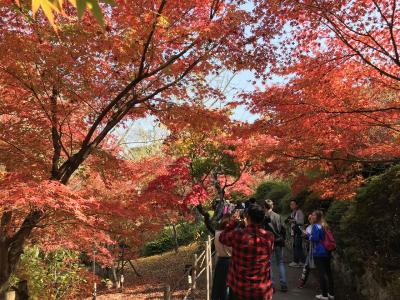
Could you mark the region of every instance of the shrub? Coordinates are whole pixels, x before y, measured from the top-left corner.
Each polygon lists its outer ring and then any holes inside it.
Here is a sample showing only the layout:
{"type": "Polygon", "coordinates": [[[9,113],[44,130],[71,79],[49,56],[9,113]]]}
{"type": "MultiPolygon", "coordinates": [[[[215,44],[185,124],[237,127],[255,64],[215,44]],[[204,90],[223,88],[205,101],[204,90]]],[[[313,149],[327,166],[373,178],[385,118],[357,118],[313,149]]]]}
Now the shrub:
{"type": "Polygon", "coordinates": [[[16,273],[14,279],[15,283],[20,280],[27,280],[30,299],[70,299],[78,294],[80,290],[85,283],[85,279],[83,266],[79,262],[79,252],[61,249],[48,253],[43,252],[36,246],[26,248],[22,256],[16,273]]]}
{"type": "MultiPolygon", "coordinates": [[[[173,235],[172,225],[164,228],[156,239],[146,244],[141,251],[143,256],[149,256],[166,252],[175,249],[175,243],[173,235]]],[[[198,225],[182,222],[176,226],[177,233],[178,245],[181,246],[187,245],[198,239],[207,232],[204,224],[198,225]]]]}
{"type": "Polygon", "coordinates": [[[352,201],[339,201],[337,200],[332,202],[329,208],[326,213],[325,218],[326,216],[326,220],[333,231],[334,233],[338,232],[339,234],[340,230],[340,226],[343,216],[345,215],[349,208],[352,203],[352,201]]]}
{"type": "Polygon", "coordinates": [[[398,277],[400,270],[400,166],[396,166],[391,168],[383,174],[369,178],[365,185],[359,189],[355,201],[351,202],[347,211],[341,221],[339,230],[340,239],[343,243],[343,255],[352,267],[354,267],[360,272],[364,272],[367,266],[373,271],[376,279],[383,283],[390,281],[394,278],[398,277]]]}
{"type": "Polygon", "coordinates": [[[276,210],[277,212],[282,213],[287,210],[286,205],[291,196],[291,190],[290,185],[284,182],[274,181],[268,181],[260,184],[257,188],[253,197],[258,201],[262,206],[265,199],[270,199],[274,201],[276,210]]]}

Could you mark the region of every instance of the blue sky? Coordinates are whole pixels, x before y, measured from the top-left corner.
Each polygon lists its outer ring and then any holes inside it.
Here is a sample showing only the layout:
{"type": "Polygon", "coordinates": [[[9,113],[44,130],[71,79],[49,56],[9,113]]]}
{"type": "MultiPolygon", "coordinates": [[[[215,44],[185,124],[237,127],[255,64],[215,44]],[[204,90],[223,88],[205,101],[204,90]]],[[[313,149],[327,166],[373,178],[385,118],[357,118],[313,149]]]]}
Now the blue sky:
{"type": "MultiPolygon", "coordinates": [[[[250,71],[242,71],[234,76],[234,77],[230,83],[231,89],[229,92],[225,93],[228,101],[235,100],[236,95],[241,92],[249,92],[254,91],[254,87],[252,83],[255,79],[253,73],[250,71]]],[[[233,114],[232,119],[245,122],[253,122],[257,117],[256,115],[252,114],[243,106],[238,106],[235,110],[233,114]]]]}

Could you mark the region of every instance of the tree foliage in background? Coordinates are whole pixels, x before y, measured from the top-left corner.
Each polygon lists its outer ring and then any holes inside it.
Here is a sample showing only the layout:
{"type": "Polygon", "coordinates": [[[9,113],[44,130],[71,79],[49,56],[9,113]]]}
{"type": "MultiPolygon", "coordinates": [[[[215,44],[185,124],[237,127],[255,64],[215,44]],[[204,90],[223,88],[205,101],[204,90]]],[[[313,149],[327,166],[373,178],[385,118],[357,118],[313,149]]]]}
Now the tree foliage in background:
{"type": "Polygon", "coordinates": [[[281,213],[288,213],[289,209],[289,202],[292,197],[292,193],[291,188],[289,184],[285,182],[273,181],[267,181],[258,185],[253,196],[260,204],[264,205],[264,200],[271,199],[274,203],[274,211],[281,213]]]}
{"type": "MultiPolygon", "coordinates": [[[[252,128],[272,137],[276,140],[264,149],[265,169],[281,171],[286,174],[296,174],[302,176],[306,170],[317,170],[321,176],[314,178],[312,189],[324,197],[351,198],[362,181],[362,169],[364,164],[394,163],[399,158],[399,115],[400,111],[399,94],[399,23],[400,10],[395,0],[373,1],[283,1],[256,1],[260,20],[267,26],[270,21],[268,13],[279,15],[285,25],[277,35],[277,64],[267,71],[259,69],[259,77],[264,80],[271,78],[272,74],[279,76],[279,83],[266,85],[257,92],[248,95],[250,110],[263,116],[252,128]]],[[[264,41],[270,40],[270,36],[265,36],[264,41]]]]}
{"type": "MultiPolygon", "coordinates": [[[[161,254],[165,252],[173,250],[175,247],[174,235],[173,231],[172,226],[168,226],[162,230],[160,234],[153,240],[145,244],[142,249],[142,255],[149,256],[157,254],[161,254]]],[[[204,224],[198,225],[188,222],[182,222],[176,225],[177,233],[177,241],[179,246],[185,246],[197,241],[205,234],[207,234],[204,224]]]]}
{"type": "Polygon", "coordinates": [[[107,249],[100,246],[110,244],[125,227],[117,221],[128,219],[130,224],[141,225],[147,213],[152,205],[136,204],[140,192],[134,186],[144,186],[133,170],[121,155],[114,130],[142,117],[184,105],[190,107],[217,92],[202,79],[226,67],[234,71],[251,68],[253,61],[250,56],[242,56],[244,47],[256,42],[245,34],[245,26],[253,17],[240,7],[241,1],[191,1],[161,0],[157,1],[120,1],[113,7],[108,7],[104,17],[107,25],[104,31],[93,18],[85,16],[80,23],[65,17],[58,20],[56,34],[41,13],[33,20],[29,11],[15,9],[7,2],[0,2],[0,96],[0,163],[4,171],[1,176],[0,219],[0,294],[7,286],[7,282],[17,265],[25,243],[34,235],[49,237],[52,245],[60,244],[68,248],[92,248],[95,239],[107,257],[107,249]],[[120,187],[121,175],[126,177],[122,180],[132,189],[122,198],[112,198],[112,190],[120,187]],[[114,225],[118,230],[114,237],[114,225]],[[99,185],[88,184],[91,180],[99,185]]]}
{"type": "Polygon", "coordinates": [[[261,178],[257,179],[256,173],[252,169],[250,158],[245,150],[249,139],[245,138],[241,139],[238,132],[243,123],[229,120],[229,110],[211,110],[201,106],[190,108],[185,107],[185,113],[182,112],[183,107],[171,110],[167,116],[160,114],[160,120],[171,130],[170,135],[165,143],[165,151],[169,156],[185,162],[187,169],[186,185],[190,185],[195,193],[189,194],[187,204],[195,206],[197,210],[204,218],[206,225],[210,232],[214,232],[213,223],[227,199],[231,200],[239,195],[243,197],[249,196],[253,193],[253,189],[261,178]],[[209,213],[209,209],[214,209],[213,219],[209,213]],[[199,198],[195,195],[204,195],[205,197],[199,198]]]}

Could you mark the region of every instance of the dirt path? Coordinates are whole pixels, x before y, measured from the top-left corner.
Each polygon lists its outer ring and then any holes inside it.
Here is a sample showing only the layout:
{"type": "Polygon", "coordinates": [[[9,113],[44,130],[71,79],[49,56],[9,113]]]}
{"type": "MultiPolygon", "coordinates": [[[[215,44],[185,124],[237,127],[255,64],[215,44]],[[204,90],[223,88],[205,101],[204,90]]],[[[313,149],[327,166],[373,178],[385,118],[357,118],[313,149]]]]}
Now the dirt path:
{"type": "MultiPolygon", "coordinates": [[[[146,299],[150,300],[163,299],[163,287],[168,283],[174,291],[171,299],[183,299],[186,290],[188,285],[186,277],[181,280],[185,270],[185,265],[192,262],[194,252],[196,247],[193,245],[186,247],[181,247],[179,253],[170,252],[160,255],[139,259],[135,264],[142,277],[138,277],[132,274],[126,277],[127,288],[122,292],[116,292],[112,291],[99,293],[97,300],[137,300],[146,299]]],[[[311,274],[306,288],[302,289],[297,288],[298,282],[301,272],[301,268],[292,268],[286,267],[287,277],[289,292],[283,293],[278,290],[274,295],[273,300],[310,300],[315,299],[317,284],[315,275],[311,274]]],[[[199,296],[195,299],[200,300],[206,299],[205,294],[205,281],[201,280],[198,285],[199,290],[199,296]]],[[[273,265],[276,276],[278,276],[277,268],[273,265]]],[[[286,261],[286,266],[290,260],[287,256],[286,261]]],[[[90,297],[85,300],[90,300],[90,297]]]]}
{"type": "MultiPolygon", "coordinates": [[[[171,299],[183,299],[188,286],[187,279],[185,275],[185,266],[191,264],[193,260],[193,256],[196,249],[196,244],[184,247],[180,247],[178,253],[170,252],[163,254],[139,259],[135,262],[135,266],[141,275],[140,278],[127,270],[125,278],[126,287],[123,292],[115,292],[115,290],[107,291],[103,290],[98,293],[97,300],[126,300],[163,299],[163,293],[165,285],[169,284],[173,292],[171,299]]],[[[204,282],[200,282],[199,286],[204,286],[204,282]]],[[[85,300],[91,300],[90,297],[85,300]]],[[[202,298],[204,297],[200,294],[202,298]]]]}
{"type": "MultiPolygon", "coordinates": [[[[288,288],[288,292],[283,293],[279,291],[279,287],[273,297],[273,300],[310,300],[315,299],[315,295],[317,294],[316,290],[318,285],[315,272],[310,274],[310,277],[305,288],[301,289],[297,288],[302,270],[301,268],[293,268],[287,267],[287,263],[291,261],[287,258],[285,261],[286,267],[286,271],[288,288]]],[[[275,265],[273,268],[276,280],[279,282],[278,271],[275,265]]]]}

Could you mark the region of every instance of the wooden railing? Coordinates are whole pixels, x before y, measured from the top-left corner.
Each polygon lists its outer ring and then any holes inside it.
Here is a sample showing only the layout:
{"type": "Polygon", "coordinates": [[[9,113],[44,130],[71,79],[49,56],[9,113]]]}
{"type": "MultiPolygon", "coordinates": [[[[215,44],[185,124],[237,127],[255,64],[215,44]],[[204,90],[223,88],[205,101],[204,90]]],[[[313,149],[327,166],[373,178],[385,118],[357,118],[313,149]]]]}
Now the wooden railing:
{"type": "MultiPolygon", "coordinates": [[[[176,287],[186,278],[187,278],[189,286],[187,290],[183,299],[186,300],[192,299],[192,300],[196,299],[197,295],[198,283],[199,279],[205,274],[206,280],[206,299],[209,300],[211,299],[211,293],[213,273],[213,257],[215,253],[212,252],[212,245],[214,238],[208,235],[205,245],[205,250],[198,254],[194,254],[193,259],[193,263],[191,267],[187,270],[182,278],[177,282],[176,287]]],[[[164,300],[170,300],[171,296],[174,291],[167,285],[164,290],[164,300]]]]}

